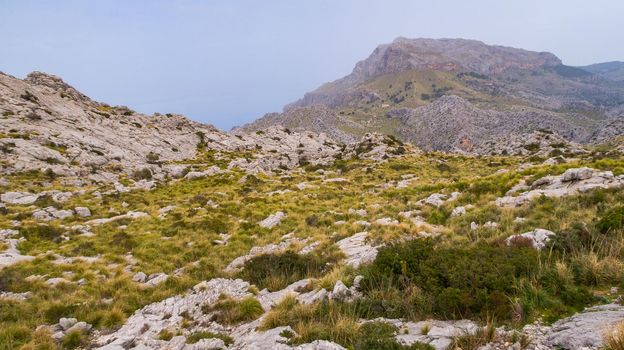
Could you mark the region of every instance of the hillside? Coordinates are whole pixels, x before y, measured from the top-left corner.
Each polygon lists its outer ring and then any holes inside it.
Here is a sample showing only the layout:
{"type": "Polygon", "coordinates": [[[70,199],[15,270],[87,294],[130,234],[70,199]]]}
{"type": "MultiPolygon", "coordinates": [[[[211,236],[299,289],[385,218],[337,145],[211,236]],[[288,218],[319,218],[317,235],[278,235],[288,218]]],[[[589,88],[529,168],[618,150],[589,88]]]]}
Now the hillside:
{"type": "Polygon", "coordinates": [[[241,128],[241,130],[254,130],[272,125],[282,125],[294,130],[307,130],[326,133],[338,141],[353,141],[365,133],[375,131],[394,135],[419,147],[430,150],[445,150],[462,149],[464,144],[470,144],[469,151],[481,154],[487,149],[484,145],[511,134],[520,135],[538,130],[547,130],[558,134],[573,142],[590,143],[594,133],[610,128],[614,120],[621,118],[624,104],[624,87],[617,80],[617,65],[578,67],[565,66],[554,54],[533,52],[514,48],[487,45],[479,41],[459,39],[413,39],[399,38],[391,43],[377,47],[369,57],[357,64],[350,75],[324,85],[284,108],[282,113],[268,115],[241,128]]]}
{"type": "MultiPolygon", "coordinates": [[[[442,95],[423,105],[390,109],[389,117],[402,139],[428,140],[427,149],[454,149],[454,153],[423,151],[390,135],[369,132],[351,143],[339,143],[324,134],[275,126],[270,115],[261,130],[226,133],[178,115],[145,115],[92,100],[57,77],[35,71],[23,80],[0,74],[0,349],[7,349],[155,349],[199,350],[212,349],[384,350],[529,349],[600,349],[622,336],[624,263],[624,163],[620,120],[590,136],[597,145],[584,145],[566,140],[587,137],[587,129],[573,128],[560,112],[543,112],[535,106],[511,107],[507,112],[469,102],[469,96],[442,95]],[[484,134],[498,135],[489,142],[473,143],[484,134]],[[451,135],[462,135],[459,145],[451,135]]],[[[349,136],[345,124],[363,134],[362,122],[334,111],[332,106],[314,105],[306,108],[317,112],[317,119],[301,120],[307,128],[326,128],[331,137],[349,136]]],[[[523,58],[514,63],[473,66],[493,74],[505,74],[505,69],[532,69],[523,58]]],[[[551,55],[525,53],[526,60],[557,64],[551,55]]],[[[435,71],[430,77],[452,79],[453,72],[435,71]]],[[[362,64],[357,73],[367,77],[371,71],[362,64]]]]}

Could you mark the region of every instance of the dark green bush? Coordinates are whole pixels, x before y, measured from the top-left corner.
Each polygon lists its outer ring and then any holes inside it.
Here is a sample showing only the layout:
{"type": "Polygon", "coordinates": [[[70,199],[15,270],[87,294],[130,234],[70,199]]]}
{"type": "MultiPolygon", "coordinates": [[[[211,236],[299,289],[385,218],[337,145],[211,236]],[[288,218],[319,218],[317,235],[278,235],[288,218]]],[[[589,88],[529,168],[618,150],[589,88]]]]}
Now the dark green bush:
{"type": "Polygon", "coordinates": [[[58,322],[60,318],[65,317],[72,317],[76,309],[77,305],[69,305],[61,303],[54,303],[47,308],[44,312],[44,316],[46,321],[51,324],[54,324],[58,322]]]}
{"type": "Polygon", "coordinates": [[[624,205],[620,205],[610,209],[601,214],[598,221],[596,225],[600,232],[605,233],[610,233],[614,231],[621,230],[624,226],[624,205]]]}
{"type": "Polygon", "coordinates": [[[318,277],[328,270],[329,263],[335,263],[338,257],[332,252],[325,249],[319,249],[320,253],[314,253],[303,255],[291,252],[287,252],[280,254],[267,254],[256,257],[248,261],[241,272],[240,277],[254,284],[260,288],[283,288],[290,284],[302,279],[310,277],[318,277]]]}
{"type": "Polygon", "coordinates": [[[366,271],[367,277],[364,281],[364,288],[368,293],[380,287],[404,290],[417,286],[431,299],[432,314],[440,317],[456,319],[477,316],[485,318],[489,316],[499,319],[509,319],[511,313],[509,297],[515,293],[514,282],[519,278],[530,278],[537,274],[538,252],[529,248],[517,248],[495,247],[482,244],[472,247],[435,248],[432,240],[416,240],[394,245],[381,250],[375,261],[366,271]]]}
{"type": "Polygon", "coordinates": [[[29,240],[38,239],[42,240],[55,241],[59,240],[63,232],[61,229],[52,226],[44,225],[37,225],[23,228],[20,232],[25,238],[29,240]]]}
{"type": "Polygon", "coordinates": [[[134,171],[131,176],[135,181],[144,180],[148,180],[152,179],[152,173],[150,169],[148,168],[143,168],[134,171]]]}

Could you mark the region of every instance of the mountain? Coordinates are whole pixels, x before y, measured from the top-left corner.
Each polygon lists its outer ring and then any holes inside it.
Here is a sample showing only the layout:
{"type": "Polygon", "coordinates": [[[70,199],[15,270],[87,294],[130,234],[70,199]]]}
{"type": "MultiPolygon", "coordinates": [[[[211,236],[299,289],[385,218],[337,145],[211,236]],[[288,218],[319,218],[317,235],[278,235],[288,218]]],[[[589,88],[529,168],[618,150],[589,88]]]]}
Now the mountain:
{"type": "Polygon", "coordinates": [[[615,61],[609,62],[594,64],[586,66],[580,67],[579,68],[601,77],[605,79],[614,81],[619,82],[624,82],[624,62],[615,61]]]}
{"type": "MultiPolygon", "coordinates": [[[[602,83],[602,78],[560,64],[553,56],[493,47],[491,57],[476,54],[484,46],[466,42],[470,49],[449,50],[448,57],[432,56],[426,63],[415,54],[404,61],[381,57],[359,66],[352,76],[311,97],[334,102],[293,105],[284,114],[271,114],[256,123],[257,130],[222,131],[175,114],[144,115],[127,108],[94,101],[56,76],[36,71],[21,79],[0,73],[0,349],[198,350],[205,349],[363,350],[368,349],[602,349],[624,337],[621,283],[624,279],[624,138],[624,119],[607,116],[618,111],[605,100],[595,116],[549,109],[510,98],[521,87],[538,82],[557,82],[555,71],[577,76],[566,80],[578,87],[602,83]],[[354,138],[380,120],[392,135],[369,133],[348,145],[331,139],[354,138]],[[396,83],[403,90],[391,108],[384,95],[396,83]],[[480,88],[490,83],[500,87],[501,95],[491,100],[480,88]],[[456,152],[421,152],[398,138],[418,141],[426,148],[456,152]],[[438,79],[434,94],[424,98],[425,79],[438,79]],[[378,119],[358,119],[365,109],[385,112],[378,119]],[[304,131],[278,125],[287,116],[304,131]],[[583,138],[602,145],[590,147],[572,141],[583,138]],[[524,78],[505,86],[505,74],[524,78]],[[469,69],[472,73],[457,72],[460,62],[469,69]],[[608,122],[607,126],[591,132],[593,126],[608,122]],[[353,86],[351,92],[334,86],[353,86]]],[[[578,99],[584,92],[561,83],[548,103],[561,103],[563,93],[578,99]]]]}
{"type": "Polygon", "coordinates": [[[479,153],[485,152],[487,143],[495,142],[512,134],[521,135],[539,130],[546,130],[560,135],[573,142],[587,143],[593,140],[592,135],[610,126],[624,113],[624,86],[616,82],[616,65],[608,65],[609,69],[566,66],[553,54],[485,44],[476,40],[454,39],[414,39],[398,38],[391,43],[378,46],[369,57],[357,63],[351,74],[335,81],[325,84],[284,108],[284,112],[268,114],[254,122],[243,126],[240,130],[252,131],[272,125],[282,125],[294,130],[308,130],[325,133],[337,140],[345,142],[356,140],[367,132],[376,131],[393,135],[425,149],[450,151],[456,149],[479,153]]]}
{"type": "Polygon", "coordinates": [[[116,181],[119,175],[138,171],[149,172],[153,177],[178,176],[189,167],[184,162],[208,151],[232,162],[232,166],[243,167],[251,171],[270,171],[280,168],[291,168],[303,162],[315,164],[332,161],[343,147],[325,136],[307,132],[297,133],[274,127],[259,132],[247,133],[224,133],[210,125],[194,122],[180,115],[168,114],[143,115],[123,106],[112,106],[92,100],[56,76],[34,71],[22,80],[0,72],[0,153],[3,157],[0,163],[0,173],[14,173],[32,170],[48,170],[58,175],[79,176],[97,181],[116,181]]]}

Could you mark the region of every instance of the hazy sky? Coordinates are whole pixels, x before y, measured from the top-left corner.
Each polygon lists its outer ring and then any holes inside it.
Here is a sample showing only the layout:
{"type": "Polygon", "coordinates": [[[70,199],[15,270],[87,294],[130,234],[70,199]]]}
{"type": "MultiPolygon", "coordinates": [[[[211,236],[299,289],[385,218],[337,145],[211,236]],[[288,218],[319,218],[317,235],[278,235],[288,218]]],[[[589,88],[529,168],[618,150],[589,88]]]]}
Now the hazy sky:
{"type": "Polygon", "coordinates": [[[392,41],[396,37],[458,37],[476,39],[489,43],[553,52],[571,66],[624,59],[624,0],[446,0],[413,1],[391,0],[378,1],[358,0],[182,0],[54,1],[0,0],[0,71],[22,78],[30,71],[39,70],[58,75],[94,99],[116,105],[126,105],[141,112],[178,112],[196,120],[208,122],[224,129],[250,121],[268,112],[276,111],[323,83],[348,74],[356,62],[368,56],[378,44],[392,41]]]}

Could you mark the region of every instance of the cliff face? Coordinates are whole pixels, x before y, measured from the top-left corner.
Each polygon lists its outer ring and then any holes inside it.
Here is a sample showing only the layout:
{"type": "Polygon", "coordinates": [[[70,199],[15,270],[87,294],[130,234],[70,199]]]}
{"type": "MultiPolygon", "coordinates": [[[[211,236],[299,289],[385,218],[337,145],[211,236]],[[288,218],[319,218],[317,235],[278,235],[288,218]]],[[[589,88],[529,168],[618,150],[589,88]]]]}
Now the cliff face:
{"type": "Polygon", "coordinates": [[[485,44],[476,40],[453,39],[413,39],[399,38],[391,43],[378,46],[369,57],[357,63],[351,74],[336,81],[325,84],[296,102],[286,106],[281,114],[273,114],[243,127],[242,130],[253,130],[270,125],[286,125],[290,128],[327,133],[341,141],[352,140],[367,132],[378,131],[394,135],[426,149],[452,150],[468,142],[475,150],[486,149],[479,146],[510,133],[520,135],[540,130],[548,130],[564,136],[569,141],[585,143],[594,141],[593,133],[612,134],[618,130],[610,130],[614,120],[621,118],[624,104],[624,87],[616,80],[619,65],[614,64],[579,67],[566,66],[553,54],[485,44]]]}

